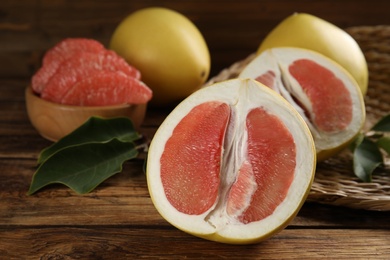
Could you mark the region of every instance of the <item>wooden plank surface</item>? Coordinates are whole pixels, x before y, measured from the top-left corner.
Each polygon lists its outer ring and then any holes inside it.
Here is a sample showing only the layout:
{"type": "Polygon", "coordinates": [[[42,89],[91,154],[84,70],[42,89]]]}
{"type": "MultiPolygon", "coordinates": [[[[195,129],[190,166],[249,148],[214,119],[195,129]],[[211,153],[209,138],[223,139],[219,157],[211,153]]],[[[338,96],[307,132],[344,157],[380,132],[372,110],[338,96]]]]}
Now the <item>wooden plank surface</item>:
{"type": "MultiPolygon", "coordinates": [[[[139,160],[126,162],[122,172],[110,178],[89,194],[83,195],[77,195],[65,186],[59,185],[53,185],[31,196],[26,195],[33,173],[36,168],[35,160],[27,159],[8,159],[1,164],[0,189],[0,226],[12,225],[29,227],[40,226],[83,225],[87,226],[106,225],[159,226],[168,224],[159,216],[150,199],[145,176],[142,171],[143,161],[139,160]]],[[[364,229],[371,228],[379,229],[383,228],[390,229],[389,214],[385,212],[354,210],[336,207],[327,207],[315,204],[307,204],[290,226],[294,227],[329,228],[334,227],[364,229]]]]}
{"type": "Polygon", "coordinates": [[[329,230],[286,229],[272,239],[266,241],[260,244],[250,245],[227,245],[204,240],[185,234],[179,230],[163,227],[149,229],[123,226],[118,228],[106,227],[95,228],[83,227],[55,227],[26,229],[0,230],[0,236],[3,238],[1,244],[5,250],[0,248],[0,252],[4,259],[37,259],[30,256],[40,256],[40,259],[243,259],[337,259],[369,259],[386,259],[390,254],[388,243],[389,232],[381,230],[347,230],[343,229],[329,230]]]}
{"type": "MultiPolygon", "coordinates": [[[[109,179],[89,194],[77,195],[63,185],[53,185],[31,196],[26,195],[33,174],[36,169],[36,160],[40,151],[52,143],[39,136],[28,120],[24,100],[24,89],[29,83],[31,76],[40,65],[42,55],[45,50],[61,39],[67,37],[88,37],[98,39],[107,45],[113,29],[119,21],[132,11],[147,6],[159,5],[175,9],[185,14],[196,23],[204,34],[212,54],[212,76],[235,61],[244,58],[255,50],[266,33],[282,19],[294,12],[308,12],[319,16],[344,28],[352,26],[390,24],[389,12],[390,2],[383,0],[365,1],[361,0],[277,1],[268,0],[220,1],[171,0],[163,1],[131,1],[127,0],[101,1],[84,0],[80,1],[58,0],[43,1],[23,0],[18,1],[4,0],[0,5],[0,259],[390,259],[390,212],[384,212],[360,210],[310,203],[305,203],[298,215],[285,230],[268,240],[256,245],[235,246],[216,243],[193,237],[173,227],[162,218],[155,209],[149,196],[141,159],[126,162],[122,172],[109,179]]],[[[141,132],[150,139],[171,108],[163,110],[149,108],[141,132]]]]}

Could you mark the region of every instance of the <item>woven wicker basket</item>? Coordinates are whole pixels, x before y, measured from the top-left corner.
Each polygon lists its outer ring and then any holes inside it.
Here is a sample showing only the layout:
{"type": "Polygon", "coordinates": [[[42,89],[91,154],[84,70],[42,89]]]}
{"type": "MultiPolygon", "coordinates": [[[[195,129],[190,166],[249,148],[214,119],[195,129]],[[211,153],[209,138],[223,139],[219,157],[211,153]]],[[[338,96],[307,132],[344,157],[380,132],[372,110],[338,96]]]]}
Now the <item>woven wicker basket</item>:
{"type": "MultiPolygon", "coordinates": [[[[390,211],[390,159],[387,155],[385,159],[385,165],[375,170],[372,182],[368,183],[361,182],[353,173],[352,166],[352,156],[350,151],[347,150],[342,153],[325,161],[318,164],[315,179],[308,197],[308,201],[359,209],[386,211],[390,211]]],[[[365,98],[367,117],[365,129],[367,129],[371,126],[379,119],[390,112],[390,26],[361,26],[348,28],[345,30],[357,41],[365,55],[368,64],[369,72],[369,83],[367,95],[365,98]]],[[[246,58],[233,64],[208,81],[206,85],[237,77],[243,68],[254,58],[255,54],[251,54],[246,58]]]]}

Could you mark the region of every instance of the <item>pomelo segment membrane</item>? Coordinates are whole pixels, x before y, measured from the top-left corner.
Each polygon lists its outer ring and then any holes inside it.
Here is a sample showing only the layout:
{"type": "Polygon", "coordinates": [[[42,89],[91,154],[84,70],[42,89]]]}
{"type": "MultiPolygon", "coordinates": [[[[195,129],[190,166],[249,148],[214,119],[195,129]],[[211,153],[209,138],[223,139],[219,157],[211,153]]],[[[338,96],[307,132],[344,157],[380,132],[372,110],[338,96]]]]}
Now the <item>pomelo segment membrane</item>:
{"type": "Polygon", "coordinates": [[[267,50],[257,57],[243,69],[239,78],[253,78],[274,90],[286,99],[301,115],[307,123],[314,137],[319,160],[325,159],[342,148],[359,133],[365,119],[365,111],[364,102],[358,85],[349,73],[333,61],[318,53],[304,49],[287,47],[280,47],[267,50]]]}
{"type": "Polygon", "coordinates": [[[307,195],[314,176],[316,157],[313,140],[309,130],[302,118],[291,105],[273,91],[253,79],[236,79],[219,83],[195,92],[176,107],[166,119],[155,134],[149,149],[147,165],[147,176],[149,191],[154,204],[162,216],[172,224],[180,229],[200,237],[225,243],[251,243],[260,241],[283,229],[299,210],[307,195]]]}

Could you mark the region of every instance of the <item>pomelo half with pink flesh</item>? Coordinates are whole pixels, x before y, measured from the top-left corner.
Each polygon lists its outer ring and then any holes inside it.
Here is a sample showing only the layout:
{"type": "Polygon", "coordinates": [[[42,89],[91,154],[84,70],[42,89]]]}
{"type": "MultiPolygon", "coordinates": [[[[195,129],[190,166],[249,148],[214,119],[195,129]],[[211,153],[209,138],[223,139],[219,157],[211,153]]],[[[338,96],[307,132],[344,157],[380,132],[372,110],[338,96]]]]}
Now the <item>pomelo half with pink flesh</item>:
{"type": "Polygon", "coordinates": [[[239,76],[241,78],[252,78],[266,85],[278,93],[294,106],[307,123],[314,138],[318,155],[318,160],[323,160],[342,150],[360,132],[365,120],[365,108],[363,98],[359,86],[351,75],[337,63],[318,53],[306,49],[287,47],[280,47],[267,50],[257,57],[243,69],[239,76]]]}
{"type": "Polygon", "coordinates": [[[292,106],[273,91],[252,79],[234,79],[215,84],[195,92],[178,105],[169,115],[159,128],[152,140],[148,154],[147,167],[147,178],[150,195],[157,210],[171,224],[184,231],[203,238],[220,242],[242,244],[259,242],[282,230],[297,213],[304,202],[309,191],[315,173],[316,156],[313,139],[305,122],[292,106]]]}

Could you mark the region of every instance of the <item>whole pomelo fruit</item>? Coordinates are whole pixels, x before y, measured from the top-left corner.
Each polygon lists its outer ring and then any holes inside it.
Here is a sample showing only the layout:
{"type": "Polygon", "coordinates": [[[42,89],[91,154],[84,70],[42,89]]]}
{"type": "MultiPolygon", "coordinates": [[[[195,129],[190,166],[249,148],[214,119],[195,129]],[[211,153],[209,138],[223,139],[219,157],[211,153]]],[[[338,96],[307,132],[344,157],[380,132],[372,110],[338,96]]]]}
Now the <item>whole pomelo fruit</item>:
{"type": "Polygon", "coordinates": [[[346,32],[340,28],[322,19],[312,15],[304,13],[296,13],[286,18],[269,33],[262,42],[257,51],[258,55],[267,49],[277,47],[296,47],[309,49],[320,53],[330,58],[338,63],[343,67],[354,77],[358,84],[363,95],[367,93],[368,79],[368,69],[366,60],[363,52],[355,40],[346,32]]]}
{"type": "Polygon", "coordinates": [[[238,78],[218,83],[197,91],[180,103],[168,116],[160,126],[152,140],[148,154],[147,165],[147,179],[150,195],[157,210],[171,224],[184,231],[199,237],[219,242],[240,244],[255,243],[270,237],[285,228],[298,212],[309,192],[314,176],[316,161],[316,156],[313,139],[305,122],[292,106],[272,90],[252,79],[242,79],[238,78]]]}
{"type": "Polygon", "coordinates": [[[365,121],[365,107],[362,94],[356,81],[346,70],[334,61],[319,53],[306,49],[289,47],[270,48],[260,54],[243,69],[238,77],[245,78],[253,78],[274,90],[292,104],[304,119],[308,125],[314,138],[317,152],[317,159],[321,161],[343,150],[359,133],[365,121]]]}
{"type": "Polygon", "coordinates": [[[183,99],[196,90],[201,87],[208,77],[210,70],[210,56],[208,47],[202,35],[196,26],[185,16],[175,11],[169,9],[156,7],[152,7],[139,10],[131,14],[122,21],[115,30],[112,36],[110,44],[110,48],[123,57],[130,64],[140,70],[142,77],[142,81],[146,83],[153,91],[152,105],[163,106],[179,101],[183,99]]]}

